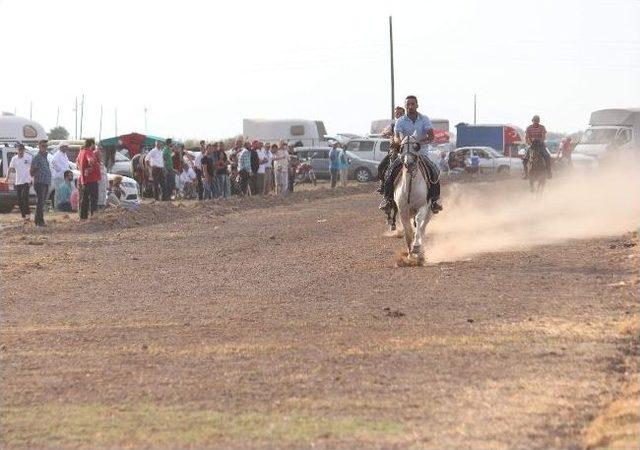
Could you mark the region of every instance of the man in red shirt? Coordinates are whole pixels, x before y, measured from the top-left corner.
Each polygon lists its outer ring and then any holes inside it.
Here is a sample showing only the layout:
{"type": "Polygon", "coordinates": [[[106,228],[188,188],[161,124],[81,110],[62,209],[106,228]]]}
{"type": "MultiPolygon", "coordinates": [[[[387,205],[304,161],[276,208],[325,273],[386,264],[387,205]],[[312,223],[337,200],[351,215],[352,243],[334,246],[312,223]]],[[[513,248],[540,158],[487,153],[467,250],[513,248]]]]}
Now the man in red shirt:
{"type": "Polygon", "coordinates": [[[95,154],[95,141],[93,138],[85,139],[85,145],[81,150],[77,158],[78,164],[78,169],[80,172],[80,182],[82,186],[82,194],[80,202],[80,219],[85,221],[88,217],[90,211],[91,216],[97,208],[98,198],[98,187],[101,177],[100,166],[95,154]]]}
{"type": "Polygon", "coordinates": [[[543,154],[547,168],[548,178],[551,178],[551,164],[550,155],[546,149],[545,141],[546,137],[546,129],[540,122],[540,118],[538,115],[534,115],[532,119],[532,124],[527,127],[525,134],[525,141],[528,147],[524,159],[523,157],[524,174],[524,178],[528,179],[528,163],[530,156],[530,150],[534,141],[539,141],[544,149],[543,154]]]}

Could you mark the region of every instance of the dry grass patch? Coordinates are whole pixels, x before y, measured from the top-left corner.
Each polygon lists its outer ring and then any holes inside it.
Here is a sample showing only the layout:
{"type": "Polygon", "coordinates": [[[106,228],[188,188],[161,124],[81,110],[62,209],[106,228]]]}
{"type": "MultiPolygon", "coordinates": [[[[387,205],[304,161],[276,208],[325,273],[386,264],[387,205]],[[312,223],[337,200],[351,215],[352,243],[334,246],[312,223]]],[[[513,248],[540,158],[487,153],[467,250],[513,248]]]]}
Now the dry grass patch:
{"type": "Polygon", "coordinates": [[[69,405],[47,404],[40,406],[12,407],[2,409],[3,432],[0,441],[3,448],[21,448],[64,447],[85,448],[136,447],[163,448],[181,446],[196,446],[233,444],[269,443],[281,446],[296,445],[308,446],[315,441],[336,439],[366,443],[397,442],[405,436],[404,424],[395,421],[371,420],[355,417],[330,417],[296,414],[246,412],[241,414],[148,404],[109,406],[97,404],[69,405]]]}

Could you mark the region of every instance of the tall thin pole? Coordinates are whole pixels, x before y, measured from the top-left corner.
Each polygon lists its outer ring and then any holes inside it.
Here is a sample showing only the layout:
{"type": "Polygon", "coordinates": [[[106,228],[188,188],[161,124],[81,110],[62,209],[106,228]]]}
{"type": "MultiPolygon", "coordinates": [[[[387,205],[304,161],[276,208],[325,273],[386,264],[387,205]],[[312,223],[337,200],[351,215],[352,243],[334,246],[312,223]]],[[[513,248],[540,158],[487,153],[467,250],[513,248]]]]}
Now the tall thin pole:
{"type": "Polygon", "coordinates": [[[478,95],[474,94],[474,126],[477,122],[477,96],[478,95]]]}
{"type": "Polygon", "coordinates": [[[58,105],[57,109],[56,122],[56,127],[60,126],[59,125],[60,108],[58,105]]]}
{"type": "Polygon", "coordinates": [[[98,141],[101,141],[102,126],[103,118],[103,107],[101,104],[100,109],[100,115],[99,128],[99,132],[98,141]]]}
{"type": "Polygon", "coordinates": [[[31,100],[30,105],[29,119],[32,120],[32,115],[33,103],[31,100]]]}
{"type": "Polygon", "coordinates": [[[85,100],[85,96],[83,93],[81,102],[80,119],[80,139],[82,139],[83,133],[83,126],[84,108],[85,100]]]}
{"type": "Polygon", "coordinates": [[[389,26],[390,48],[390,59],[391,81],[391,120],[395,119],[394,118],[395,98],[395,88],[394,65],[393,42],[392,16],[389,16],[389,26]]]}
{"type": "Polygon", "coordinates": [[[74,111],[75,115],[74,121],[75,125],[75,138],[77,141],[78,137],[78,106],[77,97],[75,97],[74,111]]]}

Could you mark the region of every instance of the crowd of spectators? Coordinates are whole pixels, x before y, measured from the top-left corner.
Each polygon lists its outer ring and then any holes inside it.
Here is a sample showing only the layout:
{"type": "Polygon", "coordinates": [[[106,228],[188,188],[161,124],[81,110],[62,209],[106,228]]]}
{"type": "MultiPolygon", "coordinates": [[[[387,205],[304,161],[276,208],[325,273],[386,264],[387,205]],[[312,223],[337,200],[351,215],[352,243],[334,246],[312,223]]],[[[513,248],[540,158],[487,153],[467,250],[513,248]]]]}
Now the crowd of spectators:
{"type": "MultiPolygon", "coordinates": [[[[237,139],[229,149],[222,141],[211,142],[201,141],[199,149],[189,149],[168,139],[164,142],[156,141],[154,148],[144,154],[145,168],[148,178],[140,177],[143,194],[147,184],[154,199],[166,201],[177,198],[206,200],[220,198],[226,199],[233,195],[245,196],[266,195],[285,195],[289,192],[293,192],[298,168],[301,163],[296,156],[294,147],[286,144],[282,141],[271,143],[254,140],[237,139]]],[[[336,165],[332,153],[331,158],[332,187],[335,187],[339,173],[346,186],[347,171],[346,154],[337,144],[332,152],[336,152],[336,165]]]]}

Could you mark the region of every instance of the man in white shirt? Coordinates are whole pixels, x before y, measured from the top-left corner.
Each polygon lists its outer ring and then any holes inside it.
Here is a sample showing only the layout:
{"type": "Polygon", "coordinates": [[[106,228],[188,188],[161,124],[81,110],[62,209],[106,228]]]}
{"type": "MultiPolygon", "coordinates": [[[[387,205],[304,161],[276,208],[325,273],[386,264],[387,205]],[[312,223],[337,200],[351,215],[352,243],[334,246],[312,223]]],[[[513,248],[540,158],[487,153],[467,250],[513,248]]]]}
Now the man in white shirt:
{"type": "Polygon", "coordinates": [[[256,183],[257,191],[263,195],[267,193],[266,190],[266,172],[267,168],[270,164],[270,160],[269,156],[270,152],[266,149],[263,143],[260,143],[261,146],[257,152],[260,164],[258,170],[256,183]]]}
{"type": "Polygon", "coordinates": [[[274,155],[274,164],[276,187],[276,195],[285,195],[288,190],[288,173],[290,156],[282,141],[278,145],[274,144],[272,146],[272,151],[274,155]]]}
{"type": "Polygon", "coordinates": [[[164,187],[164,171],[163,173],[164,163],[163,152],[160,148],[160,144],[157,140],[154,147],[146,156],[145,161],[151,168],[151,173],[153,185],[154,199],[160,200],[164,187]]]}
{"type": "Polygon", "coordinates": [[[30,211],[29,204],[29,191],[32,180],[30,172],[32,157],[27,152],[26,154],[24,145],[20,143],[18,146],[18,151],[17,155],[13,156],[9,164],[9,168],[5,181],[7,181],[11,173],[15,173],[14,185],[17,193],[18,201],[21,213],[23,219],[29,220],[30,211]]]}
{"type": "Polygon", "coordinates": [[[67,153],[69,148],[68,144],[66,142],[62,142],[60,145],[58,150],[54,154],[50,165],[52,177],[52,186],[51,190],[55,190],[60,183],[64,182],[64,175],[66,171],[70,170],[69,161],[67,153]]]}

